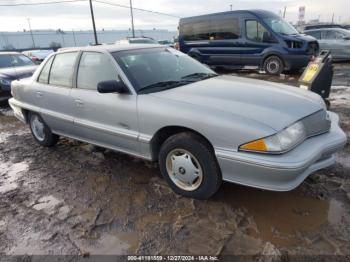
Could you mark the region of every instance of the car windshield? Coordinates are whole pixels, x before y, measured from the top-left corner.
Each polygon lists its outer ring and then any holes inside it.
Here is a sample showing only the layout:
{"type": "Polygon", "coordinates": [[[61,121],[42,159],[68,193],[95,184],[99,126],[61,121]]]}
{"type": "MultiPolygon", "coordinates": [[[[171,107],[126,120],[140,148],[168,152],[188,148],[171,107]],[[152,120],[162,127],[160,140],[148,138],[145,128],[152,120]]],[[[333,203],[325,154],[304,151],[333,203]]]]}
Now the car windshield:
{"type": "Polygon", "coordinates": [[[193,59],[183,53],[171,48],[153,48],[149,49],[143,49],[114,52],[113,55],[124,71],[138,93],[148,93],[161,91],[194,82],[203,80],[211,77],[218,76],[215,72],[193,59]]]}
{"type": "Polygon", "coordinates": [[[25,66],[35,65],[33,61],[31,59],[24,55],[11,54],[8,54],[4,55],[0,55],[0,68],[16,67],[25,66]]]}
{"type": "Polygon", "coordinates": [[[290,24],[284,20],[283,19],[275,18],[264,18],[264,21],[274,32],[279,33],[285,35],[293,35],[298,34],[298,31],[290,24]]]}

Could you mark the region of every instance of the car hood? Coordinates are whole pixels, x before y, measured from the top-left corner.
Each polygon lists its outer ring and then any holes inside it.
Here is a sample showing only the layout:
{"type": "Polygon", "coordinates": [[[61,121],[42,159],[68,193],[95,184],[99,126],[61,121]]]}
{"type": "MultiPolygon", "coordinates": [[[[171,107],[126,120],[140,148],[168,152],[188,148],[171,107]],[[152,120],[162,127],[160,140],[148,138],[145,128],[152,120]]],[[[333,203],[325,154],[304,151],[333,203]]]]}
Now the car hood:
{"type": "Polygon", "coordinates": [[[317,39],[309,35],[305,34],[297,34],[295,35],[284,35],[282,36],[286,39],[284,40],[292,40],[290,41],[297,40],[301,40],[307,42],[312,42],[317,41],[317,39]]]}
{"type": "Polygon", "coordinates": [[[24,66],[20,67],[4,68],[0,69],[0,77],[7,78],[5,79],[13,80],[25,78],[32,76],[38,66],[36,65],[32,66],[24,66]]]}
{"type": "Polygon", "coordinates": [[[214,78],[209,79],[172,89],[150,94],[153,96],[163,99],[175,100],[179,102],[192,104],[198,106],[198,110],[204,108],[219,112],[228,112],[238,116],[247,118],[264,124],[278,131],[311,114],[324,108],[324,103],[319,95],[295,87],[264,81],[232,76],[219,76],[214,78]]]}

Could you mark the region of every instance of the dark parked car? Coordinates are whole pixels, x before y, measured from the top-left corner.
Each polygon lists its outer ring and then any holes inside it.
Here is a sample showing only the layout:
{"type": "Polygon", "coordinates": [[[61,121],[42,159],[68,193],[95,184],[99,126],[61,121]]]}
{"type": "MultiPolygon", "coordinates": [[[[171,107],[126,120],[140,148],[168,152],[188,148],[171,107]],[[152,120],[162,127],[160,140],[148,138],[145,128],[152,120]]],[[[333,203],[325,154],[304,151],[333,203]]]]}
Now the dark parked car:
{"type": "Polygon", "coordinates": [[[269,74],[279,74],[285,70],[299,70],[307,65],[311,57],[318,54],[319,47],[316,39],[307,35],[299,34],[295,28],[275,14],[267,11],[259,10],[251,10],[247,11],[233,11],[180,19],[179,30],[179,47],[181,51],[186,53],[203,63],[216,66],[232,66],[236,67],[255,66],[262,68],[269,74]]]}
{"type": "Polygon", "coordinates": [[[12,81],[32,76],[37,67],[33,61],[28,57],[20,53],[14,52],[0,52],[0,99],[5,99],[11,96],[11,83],[12,81]]]}
{"type": "Polygon", "coordinates": [[[332,55],[333,60],[341,61],[344,60],[350,60],[350,31],[340,28],[323,28],[325,29],[320,29],[306,30],[305,33],[314,37],[318,40],[321,49],[330,50],[332,55]]]}

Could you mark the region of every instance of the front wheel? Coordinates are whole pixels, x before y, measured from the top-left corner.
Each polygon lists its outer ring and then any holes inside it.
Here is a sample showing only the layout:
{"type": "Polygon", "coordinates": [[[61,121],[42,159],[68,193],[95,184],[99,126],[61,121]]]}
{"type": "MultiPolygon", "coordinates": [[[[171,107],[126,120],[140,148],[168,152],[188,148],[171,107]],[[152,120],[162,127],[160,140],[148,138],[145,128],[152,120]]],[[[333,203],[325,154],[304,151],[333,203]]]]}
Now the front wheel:
{"type": "Polygon", "coordinates": [[[57,142],[59,138],[58,136],[52,133],[50,128],[47,125],[39,114],[35,113],[29,113],[29,124],[32,134],[34,138],[40,145],[48,147],[54,146],[57,142]]]}
{"type": "Polygon", "coordinates": [[[222,182],[221,172],[214,154],[206,141],[198,135],[189,132],[185,132],[169,137],[164,143],[161,148],[159,156],[159,161],[161,172],[163,176],[175,193],[188,197],[198,199],[207,199],[216,193],[222,182]]]}
{"type": "Polygon", "coordinates": [[[271,56],[267,58],[266,59],[264,62],[264,68],[265,72],[271,75],[277,75],[281,74],[284,68],[283,61],[277,56],[271,56]]]}

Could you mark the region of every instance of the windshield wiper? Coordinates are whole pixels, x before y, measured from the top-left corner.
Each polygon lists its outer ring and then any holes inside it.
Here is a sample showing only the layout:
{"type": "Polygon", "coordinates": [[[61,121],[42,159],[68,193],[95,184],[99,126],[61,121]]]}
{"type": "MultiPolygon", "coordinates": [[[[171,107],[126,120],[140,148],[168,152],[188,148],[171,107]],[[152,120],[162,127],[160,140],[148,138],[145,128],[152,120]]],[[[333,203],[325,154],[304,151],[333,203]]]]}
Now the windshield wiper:
{"type": "Polygon", "coordinates": [[[187,75],[181,78],[184,79],[190,79],[194,78],[202,80],[218,76],[218,74],[212,73],[194,73],[192,74],[187,75]]]}
{"type": "Polygon", "coordinates": [[[187,84],[192,82],[194,81],[184,80],[177,81],[175,80],[171,80],[169,81],[163,81],[159,82],[143,87],[140,89],[138,91],[139,94],[143,94],[148,93],[152,91],[153,92],[161,91],[172,88],[187,84]]]}

